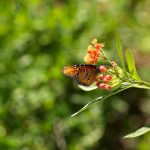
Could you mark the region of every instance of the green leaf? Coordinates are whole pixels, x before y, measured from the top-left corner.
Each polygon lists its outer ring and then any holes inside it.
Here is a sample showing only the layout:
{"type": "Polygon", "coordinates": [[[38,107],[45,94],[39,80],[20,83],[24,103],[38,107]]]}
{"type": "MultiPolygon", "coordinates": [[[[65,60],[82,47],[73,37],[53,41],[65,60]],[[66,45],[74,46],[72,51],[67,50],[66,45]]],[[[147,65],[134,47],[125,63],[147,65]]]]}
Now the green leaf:
{"type": "Polygon", "coordinates": [[[123,137],[124,138],[134,138],[142,135],[150,131],[150,127],[146,126],[148,127],[143,127],[137,130],[136,131],[129,134],[123,137]]]}
{"type": "Polygon", "coordinates": [[[78,85],[78,87],[85,91],[89,91],[97,89],[97,87],[95,83],[91,85],[92,86],[86,87],[87,86],[78,85]]]}
{"type": "Polygon", "coordinates": [[[119,56],[122,67],[124,69],[126,76],[127,74],[127,73],[124,60],[122,49],[121,47],[119,34],[118,34],[116,30],[116,47],[118,52],[118,56],[119,56]]]}
{"type": "Polygon", "coordinates": [[[135,64],[134,58],[132,53],[131,50],[127,49],[126,52],[126,58],[129,72],[131,73],[133,79],[140,80],[141,82],[141,80],[138,74],[136,69],[135,64]]]}
{"type": "Polygon", "coordinates": [[[78,111],[72,115],[70,116],[73,117],[80,113],[88,108],[92,105],[98,102],[106,99],[122,91],[131,87],[133,86],[130,84],[127,85],[124,85],[120,88],[118,90],[114,91],[111,93],[107,95],[101,96],[93,100],[88,103],[78,111]]]}

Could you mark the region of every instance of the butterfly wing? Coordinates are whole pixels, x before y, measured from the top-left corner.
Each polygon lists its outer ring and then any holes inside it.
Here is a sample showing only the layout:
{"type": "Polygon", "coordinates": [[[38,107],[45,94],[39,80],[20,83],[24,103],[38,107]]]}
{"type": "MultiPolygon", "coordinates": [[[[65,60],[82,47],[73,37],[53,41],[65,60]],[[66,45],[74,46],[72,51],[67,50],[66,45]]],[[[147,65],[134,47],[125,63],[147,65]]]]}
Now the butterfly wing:
{"type": "Polygon", "coordinates": [[[79,66],[75,65],[73,66],[68,66],[64,67],[63,71],[62,71],[64,75],[69,76],[67,77],[75,78],[76,74],[77,75],[79,71],[79,66]]]}
{"type": "Polygon", "coordinates": [[[74,79],[75,81],[76,82],[81,85],[85,86],[89,86],[95,82],[96,77],[99,72],[99,70],[97,66],[91,65],[73,65],[75,66],[70,66],[64,67],[63,72],[63,74],[74,79]]]}
{"type": "Polygon", "coordinates": [[[99,73],[99,68],[98,70],[97,66],[91,65],[81,65],[81,68],[80,66],[79,71],[75,78],[75,81],[79,84],[85,86],[89,86],[95,82],[97,74],[99,73]]]}

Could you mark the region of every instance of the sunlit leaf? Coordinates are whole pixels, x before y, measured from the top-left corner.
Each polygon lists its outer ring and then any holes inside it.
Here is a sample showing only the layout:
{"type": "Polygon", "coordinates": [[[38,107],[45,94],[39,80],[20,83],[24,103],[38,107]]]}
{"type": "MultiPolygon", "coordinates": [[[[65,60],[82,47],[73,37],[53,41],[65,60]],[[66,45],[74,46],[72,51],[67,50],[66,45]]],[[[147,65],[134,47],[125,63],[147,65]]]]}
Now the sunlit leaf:
{"type": "Polygon", "coordinates": [[[127,49],[126,52],[126,58],[129,72],[131,73],[132,77],[133,78],[137,80],[140,80],[141,82],[141,80],[136,70],[134,58],[132,53],[131,50],[127,49]]]}
{"type": "Polygon", "coordinates": [[[119,34],[118,34],[116,30],[116,47],[118,52],[118,56],[119,56],[122,67],[124,69],[125,73],[126,75],[127,73],[124,60],[123,53],[121,46],[119,34]]]}
{"type": "Polygon", "coordinates": [[[124,138],[134,138],[142,135],[150,131],[150,127],[143,127],[139,129],[123,137],[124,138]]]}

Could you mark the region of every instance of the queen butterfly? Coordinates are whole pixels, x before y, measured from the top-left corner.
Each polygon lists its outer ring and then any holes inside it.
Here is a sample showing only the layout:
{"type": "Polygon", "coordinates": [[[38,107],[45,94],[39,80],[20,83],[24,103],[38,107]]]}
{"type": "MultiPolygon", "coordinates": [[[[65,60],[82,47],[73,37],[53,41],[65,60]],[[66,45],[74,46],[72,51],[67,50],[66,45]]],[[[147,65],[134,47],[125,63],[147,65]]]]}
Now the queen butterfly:
{"type": "Polygon", "coordinates": [[[75,81],[76,82],[81,85],[85,86],[89,86],[95,82],[96,78],[96,77],[100,71],[98,67],[99,66],[91,65],[76,65],[72,66],[68,66],[64,67],[63,72],[63,74],[74,79],[75,81]]]}

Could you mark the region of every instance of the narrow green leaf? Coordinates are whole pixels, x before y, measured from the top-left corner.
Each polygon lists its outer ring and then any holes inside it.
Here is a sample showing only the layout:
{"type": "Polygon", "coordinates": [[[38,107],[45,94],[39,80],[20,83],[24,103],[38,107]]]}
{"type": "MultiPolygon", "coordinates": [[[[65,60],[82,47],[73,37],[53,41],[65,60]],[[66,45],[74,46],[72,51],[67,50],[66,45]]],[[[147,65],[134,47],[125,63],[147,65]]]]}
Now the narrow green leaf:
{"type": "Polygon", "coordinates": [[[123,137],[124,138],[134,138],[142,135],[150,131],[150,127],[143,127],[139,129],[134,132],[131,133],[123,137]]]}
{"type": "Polygon", "coordinates": [[[124,60],[122,48],[121,47],[119,34],[118,34],[116,30],[116,47],[118,52],[118,56],[119,56],[122,67],[124,69],[125,73],[126,75],[127,73],[124,60]]]}
{"type": "Polygon", "coordinates": [[[122,85],[124,86],[115,91],[107,95],[101,96],[93,100],[88,103],[78,111],[72,115],[70,116],[73,117],[80,113],[88,108],[90,108],[88,107],[98,102],[106,99],[122,91],[131,87],[133,86],[131,85],[126,85],[128,86],[122,85]]]}
{"type": "Polygon", "coordinates": [[[129,72],[130,72],[133,78],[133,79],[138,80],[140,80],[141,82],[141,80],[138,74],[136,69],[135,64],[134,58],[132,53],[131,50],[127,49],[126,52],[126,58],[129,72]]]}

